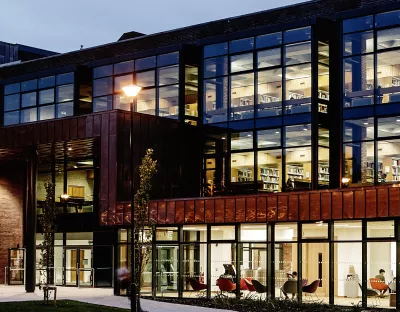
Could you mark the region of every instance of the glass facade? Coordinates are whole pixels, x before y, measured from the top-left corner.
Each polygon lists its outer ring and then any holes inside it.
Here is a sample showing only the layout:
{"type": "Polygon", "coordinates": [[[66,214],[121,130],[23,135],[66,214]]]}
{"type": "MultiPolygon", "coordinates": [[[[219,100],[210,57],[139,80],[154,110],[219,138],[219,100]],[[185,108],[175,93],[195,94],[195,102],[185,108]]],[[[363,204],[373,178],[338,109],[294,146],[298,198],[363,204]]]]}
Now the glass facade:
{"type": "Polygon", "coordinates": [[[4,85],[4,126],[12,125],[50,119],[67,117],[74,115],[74,73],[67,73],[54,76],[50,76],[12,84],[4,85]]]}
{"type": "Polygon", "coordinates": [[[232,41],[228,43],[220,43],[204,47],[204,89],[203,120],[204,124],[211,124],[229,121],[237,121],[258,118],[303,113],[309,113],[311,109],[312,88],[311,77],[312,64],[311,53],[312,48],[311,37],[311,27],[304,28],[232,41]]]}

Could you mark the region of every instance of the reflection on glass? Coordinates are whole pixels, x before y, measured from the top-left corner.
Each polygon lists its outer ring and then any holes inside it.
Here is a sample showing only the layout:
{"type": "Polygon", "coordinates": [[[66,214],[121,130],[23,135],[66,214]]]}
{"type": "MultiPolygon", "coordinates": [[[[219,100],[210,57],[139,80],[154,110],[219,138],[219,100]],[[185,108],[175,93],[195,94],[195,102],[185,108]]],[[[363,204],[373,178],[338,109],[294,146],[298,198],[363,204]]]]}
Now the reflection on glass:
{"type": "Polygon", "coordinates": [[[115,64],[114,65],[114,74],[116,75],[126,73],[135,71],[134,70],[134,61],[132,60],[133,61],[128,61],[115,64]]]}
{"type": "Polygon", "coordinates": [[[54,103],[54,89],[46,89],[48,90],[43,90],[39,91],[39,99],[38,103],[39,105],[46,104],[54,103]]]}
{"type": "Polygon", "coordinates": [[[152,71],[148,71],[144,72],[136,73],[136,85],[137,85],[143,88],[144,87],[150,87],[155,85],[155,72],[153,69],[152,71]]]}
{"type": "Polygon", "coordinates": [[[311,62],[311,42],[308,42],[304,43],[299,43],[285,46],[285,65],[292,65],[304,63],[311,62]]]}
{"type": "Polygon", "coordinates": [[[258,181],[262,181],[261,190],[268,192],[280,192],[282,189],[282,150],[267,150],[258,152],[258,181]]]}
{"type": "Polygon", "coordinates": [[[33,80],[32,80],[21,82],[21,92],[31,91],[36,89],[37,87],[37,80],[35,79],[33,80]]]}
{"type": "Polygon", "coordinates": [[[343,21],[343,32],[346,33],[359,31],[364,30],[372,29],[373,27],[373,17],[371,14],[370,16],[366,16],[357,18],[349,19],[343,21]]]}
{"type": "Polygon", "coordinates": [[[167,67],[159,69],[158,70],[158,84],[159,86],[166,85],[175,84],[179,82],[179,66],[169,66],[171,67],[167,67]]]}
{"type": "Polygon", "coordinates": [[[394,223],[393,219],[388,221],[373,221],[367,222],[367,237],[370,238],[393,238],[394,236],[394,223]]]}
{"type": "Polygon", "coordinates": [[[21,106],[22,108],[27,107],[36,106],[36,92],[32,92],[30,93],[26,93],[22,94],[21,99],[21,106]]]}
{"type": "Polygon", "coordinates": [[[178,239],[178,228],[176,227],[157,227],[156,230],[156,240],[159,241],[177,241],[178,239]]]}
{"type": "Polygon", "coordinates": [[[310,40],[311,38],[311,27],[303,27],[305,28],[301,28],[285,31],[284,34],[284,41],[285,43],[289,43],[301,41],[310,40]]]}
{"type": "Polygon", "coordinates": [[[257,56],[258,60],[258,68],[263,68],[276,66],[280,66],[281,64],[281,49],[279,48],[275,48],[277,49],[266,50],[258,52],[257,56]]]}
{"type": "Polygon", "coordinates": [[[159,55],[157,57],[157,65],[158,67],[176,64],[179,63],[179,52],[174,52],[172,53],[165,54],[159,55]]]}
{"type": "Polygon", "coordinates": [[[156,113],[156,90],[154,89],[143,89],[138,93],[137,98],[137,106],[136,111],[144,114],[155,115],[156,113]]]}
{"type": "Polygon", "coordinates": [[[251,50],[254,48],[254,38],[252,37],[250,38],[246,38],[233,41],[232,40],[229,44],[229,51],[230,53],[234,53],[251,50]]]}
{"type": "Polygon", "coordinates": [[[109,78],[98,79],[93,81],[93,96],[95,97],[105,95],[112,94],[113,89],[112,88],[112,77],[107,77],[109,78]]]}
{"type": "Polygon", "coordinates": [[[400,136],[400,116],[393,116],[395,117],[379,118],[378,121],[378,130],[377,134],[379,138],[384,137],[400,136]]]}
{"type": "Polygon", "coordinates": [[[37,121],[37,108],[31,108],[29,109],[25,109],[20,111],[20,121],[21,123],[25,123],[30,122],[37,121]]]}
{"type": "Polygon", "coordinates": [[[204,99],[204,123],[226,122],[227,120],[228,91],[228,78],[218,78],[214,79],[206,80],[204,83],[205,94],[204,99]]]}
{"type": "Polygon", "coordinates": [[[6,95],[20,92],[20,83],[15,83],[13,84],[9,84],[4,86],[4,94],[6,95]]]}
{"type": "Polygon", "coordinates": [[[12,112],[4,113],[4,126],[12,125],[20,123],[19,122],[19,118],[20,112],[18,111],[14,111],[12,112]]]}
{"type": "Polygon", "coordinates": [[[248,182],[254,181],[254,152],[249,153],[237,153],[231,154],[231,182],[235,183],[240,182],[244,185],[248,182]]]}
{"type": "Polygon", "coordinates": [[[159,88],[159,116],[162,116],[175,119],[178,119],[179,113],[179,86],[177,85],[173,85],[175,86],[170,86],[159,88]]]}
{"type": "Polygon", "coordinates": [[[66,85],[57,87],[56,92],[57,103],[58,102],[63,102],[72,101],[74,97],[74,85],[70,84],[72,85],[66,85]]]}
{"type": "Polygon", "coordinates": [[[156,67],[156,57],[154,56],[145,58],[139,59],[138,58],[135,62],[135,67],[136,71],[138,71],[142,70],[156,67]]]}
{"type": "Polygon", "coordinates": [[[57,104],[57,118],[61,118],[71,116],[73,116],[74,112],[73,102],[66,102],[68,103],[57,104]]]}
{"type": "Polygon", "coordinates": [[[20,108],[20,94],[13,94],[15,95],[5,96],[4,99],[4,111],[7,111],[16,110],[20,108]]]}
{"type": "Polygon", "coordinates": [[[375,15],[375,25],[376,27],[380,27],[392,25],[398,25],[400,21],[400,11],[390,11],[392,12],[387,12],[375,15]]]}
{"type": "Polygon", "coordinates": [[[400,101],[400,78],[398,74],[400,67],[400,57],[398,51],[391,51],[389,52],[379,53],[377,56],[377,65],[378,87],[377,85],[378,93],[378,103],[391,103],[400,101]]]}
{"type": "Polygon", "coordinates": [[[111,76],[113,73],[113,66],[111,65],[107,65],[103,66],[94,68],[93,73],[93,78],[98,78],[107,76],[111,76]]]}
{"type": "Polygon", "coordinates": [[[112,96],[103,96],[105,97],[94,98],[93,101],[93,111],[96,112],[104,111],[113,109],[112,108],[112,96]]]}
{"type": "Polygon", "coordinates": [[[221,56],[216,58],[206,59],[204,62],[204,77],[206,78],[218,76],[226,75],[228,71],[228,61],[227,56],[221,56]]]}
{"type": "Polygon", "coordinates": [[[114,92],[120,92],[122,89],[124,87],[132,84],[133,80],[133,75],[131,74],[132,75],[127,75],[115,77],[114,80],[114,92]]]}
{"type": "Polygon", "coordinates": [[[263,35],[256,37],[256,45],[257,49],[261,48],[274,46],[283,44],[282,43],[282,33],[280,32],[276,32],[278,33],[275,33],[263,35]]]}
{"type": "Polygon", "coordinates": [[[344,107],[355,107],[367,105],[372,105],[374,102],[373,94],[374,95],[374,65],[373,55],[367,55],[363,56],[356,56],[344,59],[344,107]]]}
{"type": "Polygon", "coordinates": [[[251,131],[247,132],[232,133],[231,135],[231,150],[253,149],[253,132],[251,131]]]}
{"type": "Polygon", "coordinates": [[[49,105],[47,106],[40,107],[38,108],[39,112],[39,120],[43,120],[54,119],[55,117],[55,105],[49,105]]]}
{"type": "Polygon", "coordinates": [[[293,146],[300,146],[311,145],[311,125],[309,124],[303,124],[305,125],[286,126],[285,129],[286,136],[285,139],[285,145],[286,147],[293,146]]]}
{"type": "Polygon", "coordinates": [[[282,69],[278,68],[280,69],[275,69],[263,71],[258,72],[258,84],[257,117],[261,118],[262,117],[276,116],[281,114],[282,108],[282,69]]]}
{"type": "Polygon", "coordinates": [[[362,119],[346,120],[344,122],[344,128],[343,139],[345,142],[354,141],[360,141],[369,140],[374,138],[374,118],[366,118],[362,119]]]}
{"type": "Polygon", "coordinates": [[[343,47],[345,56],[352,55],[360,54],[369,53],[374,51],[374,36],[372,31],[367,31],[369,32],[364,32],[345,35],[343,38],[343,47]]]}
{"type": "Polygon", "coordinates": [[[205,58],[215,56],[223,55],[228,53],[228,43],[226,42],[222,43],[205,46],[204,49],[204,56],[205,58]]]}
{"type": "Polygon", "coordinates": [[[286,114],[306,113],[311,111],[311,96],[312,92],[311,81],[311,64],[305,64],[288,67],[286,69],[286,114]]]}
{"type": "MultiPolygon", "coordinates": [[[[115,109],[119,109],[123,110],[130,111],[131,101],[132,103],[132,98],[124,94],[116,94],[113,96],[114,108],[115,109]]],[[[139,93],[140,95],[140,92],[139,93]]]]}
{"type": "Polygon", "coordinates": [[[243,71],[252,70],[253,68],[253,53],[247,53],[249,54],[244,54],[232,56],[230,57],[231,67],[231,73],[239,72],[243,71]]]}
{"type": "Polygon", "coordinates": [[[345,144],[343,149],[344,151],[344,176],[350,179],[350,183],[355,184],[367,184],[374,183],[374,142],[355,142],[357,143],[345,144]]]}
{"type": "Polygon", "coordinates": [[[281,146],[281,130],[282,129],[279,128],[275,129],[261,130],[257,132],[258,149],[259,148],[266,148],[277,147],[281,146]]]}
{"type": "Polygon", "coordinates": [[[254,74],[250,72],[250,74],[230,76],[231,82],[230,88],[231,98],[231,113],[230,120],[236,120],[254,118],[254,74]]]}

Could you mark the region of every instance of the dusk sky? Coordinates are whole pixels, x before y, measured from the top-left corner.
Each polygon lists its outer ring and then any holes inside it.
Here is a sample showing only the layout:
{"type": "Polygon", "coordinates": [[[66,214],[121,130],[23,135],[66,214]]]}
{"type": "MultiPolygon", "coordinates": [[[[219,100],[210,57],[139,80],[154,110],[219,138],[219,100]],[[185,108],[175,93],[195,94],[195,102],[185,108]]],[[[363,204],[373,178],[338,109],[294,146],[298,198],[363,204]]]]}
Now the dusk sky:
{"type": "Polygon", "coordinates": [[[124,32],[135,31],[151,34],[223,18],[231,17],[297,3],[305,1],[297,0],[195,0],[190,1],[176,0],[149,0],[145,1],[131,0],[70,0],[66,1],[52,0],[16,0],[7,2],[0,18],[0,41],[23,44],[59,52],[66,52],[79,49],[81,44],[85,48],[116,41],[124,32]]]}

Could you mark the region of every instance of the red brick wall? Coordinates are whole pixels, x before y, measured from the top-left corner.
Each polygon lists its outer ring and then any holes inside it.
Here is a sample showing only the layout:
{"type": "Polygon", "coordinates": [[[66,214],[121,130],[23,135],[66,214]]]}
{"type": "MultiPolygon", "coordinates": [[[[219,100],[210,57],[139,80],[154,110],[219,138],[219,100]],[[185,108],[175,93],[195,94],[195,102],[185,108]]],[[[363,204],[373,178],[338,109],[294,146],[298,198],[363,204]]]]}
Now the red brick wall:
{"type": "Polygon", "coordinates": [[[23,230],[23,179],[24,173],[22,164],[10,163],[0,163],[0,283],[4,284],[4,268],[8,263],[8,248],[17,246],[18,243],[22,248],[23,230]]]}

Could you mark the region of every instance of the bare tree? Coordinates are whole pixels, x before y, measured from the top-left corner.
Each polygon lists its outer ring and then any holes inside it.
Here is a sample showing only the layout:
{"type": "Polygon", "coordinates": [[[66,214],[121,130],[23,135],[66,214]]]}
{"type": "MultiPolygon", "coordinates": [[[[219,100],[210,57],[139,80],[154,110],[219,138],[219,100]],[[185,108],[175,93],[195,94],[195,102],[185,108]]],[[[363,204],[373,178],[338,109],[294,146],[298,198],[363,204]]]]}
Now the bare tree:
{"type": "Polygon", "coordinates": [[[137,191],[134,197],[134,207],[132,215],[133,229],[133,235],[132,240],[134,247],[131,249],[134,250],[134,272],[132,272],[136,286],[131,290],[131,296],[135,296],[136,311],[142,311],[140,303],[140,293],[143,283],[142,276],[146,266],[151,256],[151,249],[148,247],[151,246],[153,229],[155,223],[154,220],[149,220],[149,213],[150,193],[152,186],[152,179],[156,172],[157,161],[153,159],[153,149],[148,149],[139,167],[140,181],[139,189],[137,191]]]}
{"type": "Polygon", "coordinates": [[[46,192],[46,199],[44,203],[43,210],[43,214],[39,216],[39,221],[42,227],[43,238],[43,242],[39,246],[41,258],[39,262],[39,272],[40,276],[39,289],[44,289],[44,301],[48,302],[50,294],[47,288],[52,282],[52,278],[54,255],[54,244],[55,222],[55,217],[56,217],[54,200],[55,192],[55,185],[49,181],[44,184],[46,192]]]}

